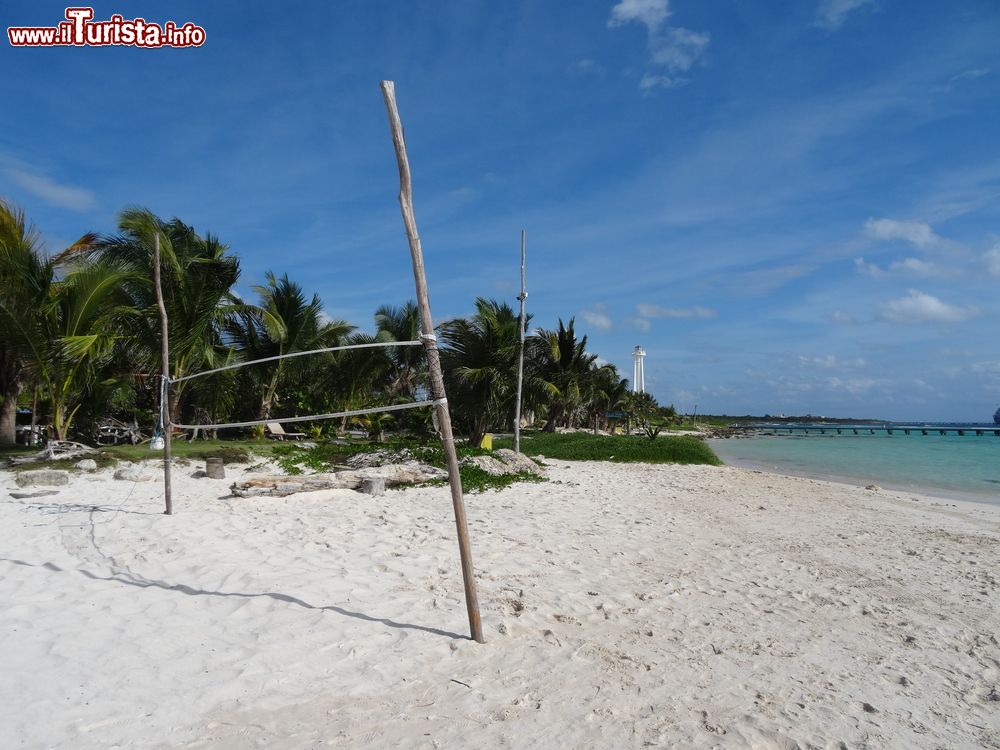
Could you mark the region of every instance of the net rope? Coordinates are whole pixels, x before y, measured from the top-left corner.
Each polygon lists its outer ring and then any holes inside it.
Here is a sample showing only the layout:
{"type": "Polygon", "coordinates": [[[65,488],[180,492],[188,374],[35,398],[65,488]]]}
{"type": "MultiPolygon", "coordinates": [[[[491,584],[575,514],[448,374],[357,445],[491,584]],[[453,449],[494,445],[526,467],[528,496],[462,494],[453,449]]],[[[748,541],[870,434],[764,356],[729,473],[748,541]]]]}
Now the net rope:
{"type": "Polygon", "coordinates": [[[413,341],[405,341],[379,342],[339,346],[285,354],[248,361],[235,363],[212,369],[176,378],[170,378],[169,383],[177,383],[220,372],[266,362],[321,353],[357,349],[403,346],[420,346],[424,343],[418,339],[413,341]]]}
{"type": "Polygon", "coordinates": [[[447,398],[434,399],[321,414],[290,417],[271,418],[229,423],[186,425],[188,424],[172,423],[167,405],[170,385],[219,372],[282,359],[336,351],[403,346],[425,346],[425,348],[436,348],[437,335],[421,333],[418,340],[404,341],[379,342],[331,347],[301,352],[296,352],[232,364],[176,378],[161,375],[160,424],[168,427],[186,430],[207,429],[221,429],[322,420],[359,416],[376,413],[400,411],[428,406],[437,406],[447,404],[447,398]]]}
{"type": "Polygon", "coordinates": [[[190,430],[197,429],[221,429],[280,423],[291,423],[331,419],[376,413],[397,411],[428,406],[435,406],[447,403],[447,398],[441,398],[400,404],[390,405],[315,415],[273,418],[232,423],[191,425],[171,423],[171,427],[190,430]]]}

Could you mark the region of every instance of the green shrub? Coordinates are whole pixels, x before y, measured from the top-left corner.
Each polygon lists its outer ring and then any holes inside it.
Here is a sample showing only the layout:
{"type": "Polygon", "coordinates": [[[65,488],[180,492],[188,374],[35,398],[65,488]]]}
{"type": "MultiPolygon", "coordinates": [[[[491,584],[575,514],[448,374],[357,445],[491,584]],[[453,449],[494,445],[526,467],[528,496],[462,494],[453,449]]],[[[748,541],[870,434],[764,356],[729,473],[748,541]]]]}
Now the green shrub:
{"type": "Polygon", "coordinates": [[[222,459],[225,464],[243,464],[250,463],[252,459],[250,452],[246,448],[233,446],[220,446],[208,450],[189,452],[186,457],[195,460],[204,460],[211,457],[217,457],[222,459]]]}
{"type": "MultiPolygon", "coordinates": [[[[582,432],[574,433],[535,433],[521,434],[521,452],[557,459],[624,462],[696,464],[721,465],[721,461],[704,440],[691,436],[671,436],[652,438],[636,435],[631,436],[621,435],[605,436],[582,432]]],[[[497,440],[497,447],[512,447],[509,439],[497,440]]]]}

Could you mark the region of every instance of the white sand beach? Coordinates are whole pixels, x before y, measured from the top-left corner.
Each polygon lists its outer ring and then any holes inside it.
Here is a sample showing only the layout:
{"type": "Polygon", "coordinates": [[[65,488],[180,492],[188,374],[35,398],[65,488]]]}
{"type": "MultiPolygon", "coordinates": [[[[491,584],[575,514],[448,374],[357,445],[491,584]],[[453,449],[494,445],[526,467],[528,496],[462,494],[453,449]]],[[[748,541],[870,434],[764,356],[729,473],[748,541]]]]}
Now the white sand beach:
{"type": "Polygon", "coordinates": [[[228,480],[191,479],[191,468],[175,471],[175,516],[162,516],[162,483],[113,481],[109,472],[76,476],[55,495],[16,499],[12,472],[0,473],[0,628],[0,746],[7,748],[315,748],[319,747],[520,748],[730,747],[777,748],[1000,747],[1000,508],[726,468],[553,462],[549,481],[466,498],[487,644],[469,641],[449,492],[443,487],[391,491],[375,499],[346,489],[256,500],[225,497],[242,468],[228,467],[228,480]]]}

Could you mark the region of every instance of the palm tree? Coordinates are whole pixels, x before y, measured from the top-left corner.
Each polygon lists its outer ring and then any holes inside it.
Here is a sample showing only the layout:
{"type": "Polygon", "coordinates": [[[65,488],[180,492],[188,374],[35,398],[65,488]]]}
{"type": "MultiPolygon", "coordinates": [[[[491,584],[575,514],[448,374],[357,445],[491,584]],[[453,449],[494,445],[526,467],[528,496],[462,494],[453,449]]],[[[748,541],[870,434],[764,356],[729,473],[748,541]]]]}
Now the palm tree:
{"type": "Polygon", "coordinates": [[[599,366],[594,362],[584,382],[584,407],[587,418],[596,434],[600,427],[605,421],[605,414],[609,411],[614,411],[623,406],[628,390],[628,380],[619,378],[617,370],[614,365],[608,364],[599,366]]]}
{"type": "MultiPolygon", "coordinates": [[[[456,422],[468,436],[470,445],[478,445],[487,431],[492,426],[509,424],[513,416],[516,387],[519,334],[519,317],[508,304],[477,297],[475,314],[469,318],[452,320],[440,326],[444,345],[441,353],[447,392],[456,422]]],[[[526,393],[533,393],[534,381],[526,377],[526,393]]]]}
{"type": "Polygon", "coordinates": [[[625,399],[625,407],[630,425],[633,418],[639,428],[645,431],[650,438],[654,438],[659,434],[661,427],[653,425],[653,421],[659,414],[660,408],[655,398],[649,392],[630,392],[625,399]]]}
{"type": "MultiPolygon", "coordinates": [[[[378,396],[388,383],[393,365],[383,348],[365,348],[339,351],[332,355],[326,377],[317,381],[338,410],[346,411],[373,406],[379,401],[384,401],[378,396]]],[[[376,343],[376,338],[366,333],[353,333],[346,338],[344,345],[359,345],[376,343]]],[[[347,417],[341,419],[340,433],[347,429],[347,417]]]]}
{"type": "MultiPolygon", "coordinates": [[[[390,396],[412,400],[415,396],[417,389],[426,382],[426,368],[423,348],[415,346],[390,347],[388,355],[393,367],[389,388],[390,396]]],[[[419,310],[415,302],[410,300],[400,307],[385,305],[378,308],[375,313],[375,321],[378,341],[416,341],[420,334],[420,317],[419,310]]]]}
{"type": "Polygon", "coordinates": [[[50,300],[39,317],[42,336],[47,348],[45,360],[37,364],[40,379],[45,385],[52,409],[53,426],[57,439],[63,440],[67,438],[73,419],[87,392],[96,385],[100,367],[110,361],[121,335],[113,322],[121,313],[119,288],[135,274],[124,264],[111,261],[102,262],[72,264],[64,280],[53,283],[50,300]]]}
{"type": "MultiPolygon", "coordinates": [[[[119,214],[119,234],[101,239],[87,254],[108,262],[120,263],[133,272],[120,290],[128,302],[119,307],[114,323],[126,335],[123,341],[135,369],[141,374],[160,371],[160,348],[161,334],[151,273],[154,238],[158,233],[160,240],[163,294],[169,321],[170,360],[171,376],[175,378],[221,365],[231,355],[223,339],[223,330],[235,315],[248,309],[231,290],[241,274],[238,259],[229,253],[229,248],[212,234],[202,236],[176,218],[166,223],[146,209],[130,208],[119,214]]],[[[182,402],[189,380],[171,387],[170,411],[173,421],[179,421],[182,402]]]]}
{"type": "Polygon", "coordinates": [[[0,203],[0,280],[4,291],[0,296],[0,331],[4,332],[0,347],[4,395],[4,439],[13,442],[13,417],[21,380],[27,372],[42,388],[51,405],[53,424],[57,439],[67,438],[75,414],[82,404],[88,390],[94,386],[99,366],[110,358],[118,338],[113,321],[119,286],[130,278],[130,270],[120,263],[73,263],[77,253],[90,247],[94,236],[87,235],[57,257],[51,259],[42,252],[37,233],[26,224],[23,213],[0,203]],[[56,269],[68,269],[63,280],[58,278],[56,269]]]}
{"type": "MultiPolygon", "coordinates": [[[[271,271],[266,273],[267,284],[253,287],[260,298],[258,307],[245,309],[229,327],[230,339],[246,360],[254,360],[336,346],[354,330],[353,326],[342,320],[324,322],[322,316],[322,303],[317,294],[308,301],[300,285],[289,280],[287,274],[278,279],[271,271]]],[[[316,360],[309,361],[303,358],[279,359],[253,366],[253,379],[260,384],[261,394],[258,419],[268,419],[271,415],[279,389],[286,374],[315,368],[316,360]]]]}
{"type": "Polygon", "coordinates": [[[33,351],[39,342],[30,334],[38,311],[46,300],[52,275],[51,263],[41,250],[41,239],[36,230],[27,223],[24,212],[0,198],[0,399],[0,445],[11,445],[16,442],[15,421],[18,398],[25,380],[28,376],[33,351]]]}
{"type": "Polygon", "coordinates": [[[588,375],[598,355],[586,353],[587,336],[577,340],[574,328],[575,319],[571,318],[567,326],[560,318],[557,330],[538,330],[530,340],[531,360],[539,378],[545,382],[550,395],[548,417],[544,431],[553,433],[557,426],[570,426],[584,402],[584,392],[588,375]]]}

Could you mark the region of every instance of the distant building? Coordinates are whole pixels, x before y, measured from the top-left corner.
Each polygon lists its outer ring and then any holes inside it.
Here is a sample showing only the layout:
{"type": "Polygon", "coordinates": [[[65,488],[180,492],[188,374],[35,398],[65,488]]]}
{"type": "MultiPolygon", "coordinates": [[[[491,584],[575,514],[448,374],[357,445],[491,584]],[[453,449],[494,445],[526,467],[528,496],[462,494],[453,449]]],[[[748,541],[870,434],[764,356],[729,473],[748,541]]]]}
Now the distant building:
{"type": "Polygon", "coordinates": [[[642,346],[637,345],[633,351],[633,356],[634,364],[632,385],[634,393],[641,393],[645,392],[644,375],[644,358],[646,353],[642,346]]]}

